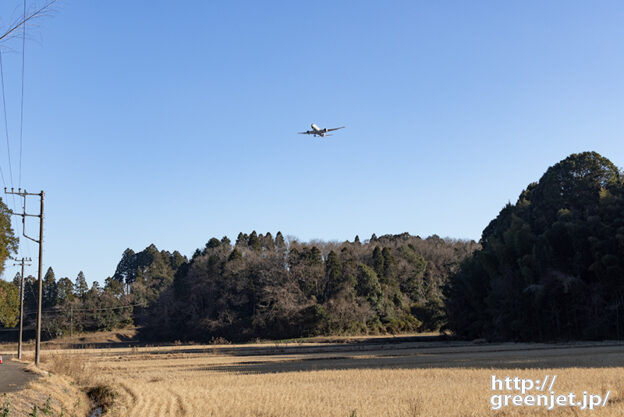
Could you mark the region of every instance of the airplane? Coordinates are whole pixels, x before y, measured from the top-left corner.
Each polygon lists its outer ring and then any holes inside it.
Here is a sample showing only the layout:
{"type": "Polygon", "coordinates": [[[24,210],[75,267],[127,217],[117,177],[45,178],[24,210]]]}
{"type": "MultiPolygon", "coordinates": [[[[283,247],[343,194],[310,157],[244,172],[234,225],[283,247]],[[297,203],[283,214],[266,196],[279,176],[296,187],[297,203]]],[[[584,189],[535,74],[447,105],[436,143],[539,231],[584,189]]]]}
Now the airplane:
{"type": "Polygon", "coordinates": [[[333,131],[341,129],[345,127],[345,126],[334,128],[326,128],[320,129],[317,125],[313,123],[311,126],[312,130],[307,131],[303,132],[298,132],[299,134],[303,134],[314,135],[314,137],[321,136],[319,137],[333,136],[331,135],[326,133],[333,131]]]}

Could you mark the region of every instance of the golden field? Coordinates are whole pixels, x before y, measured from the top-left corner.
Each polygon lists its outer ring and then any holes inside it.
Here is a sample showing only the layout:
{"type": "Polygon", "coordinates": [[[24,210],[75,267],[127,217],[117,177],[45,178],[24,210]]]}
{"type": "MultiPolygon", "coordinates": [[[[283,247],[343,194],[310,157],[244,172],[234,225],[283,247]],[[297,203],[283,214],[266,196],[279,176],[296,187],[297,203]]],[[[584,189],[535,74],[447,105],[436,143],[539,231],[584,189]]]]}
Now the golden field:
{"type": "MultiPolygon", "coordinates": [[[[124,417],[173,416],[300,417],[325,416],[329,417],[498,416],[540,415],[557,416],[575,415],[624,416],[624,344],[531,345],[509,344],[424,343],[335,344],[306,343],[224,346],[185,346],[44,351],[43,359],[55,378],[67,373],[84,385],[110,385],[117,393],[115,404],[105,415],[124,417]],[[497,411],[490,409],[491,375],[536,379],[558,375],[553,390],[561,394],[587,392],[603,395],[610,390],[607,406],[592,411],[562,406],[549,412],[542,408],[509,406],[497,411]]],[[[45,386],[45,378],[36,383],[45,386]]],[[[510,395],[517,392],[496,392],[510,395]]]]}

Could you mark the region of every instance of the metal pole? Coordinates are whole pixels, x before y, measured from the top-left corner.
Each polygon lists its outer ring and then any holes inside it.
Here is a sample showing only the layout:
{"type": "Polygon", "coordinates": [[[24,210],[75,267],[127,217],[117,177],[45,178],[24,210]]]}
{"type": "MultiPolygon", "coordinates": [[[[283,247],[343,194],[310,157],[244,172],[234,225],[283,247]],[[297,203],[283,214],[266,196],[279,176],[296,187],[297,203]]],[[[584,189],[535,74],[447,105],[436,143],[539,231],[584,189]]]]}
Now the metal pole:
{"type": "Polygon", "coordinates": [[[22,359],[22,338],[23,330],[24,300],[24,258],[22,258],[21,265],[20,288],[20,320],[19,325],[18,348],[18,359],[22,359]]]}
{"type": "Polygon", "coordinates": [[[41,326],[42,317],[42,259],[43,237],[44,202],[44,191],[42,190],[40,194],[40,220],[39,243],[38,276],[38,309],[37,318],[36,341],[35,363],[38,367],[40,363],[41,326]]]}

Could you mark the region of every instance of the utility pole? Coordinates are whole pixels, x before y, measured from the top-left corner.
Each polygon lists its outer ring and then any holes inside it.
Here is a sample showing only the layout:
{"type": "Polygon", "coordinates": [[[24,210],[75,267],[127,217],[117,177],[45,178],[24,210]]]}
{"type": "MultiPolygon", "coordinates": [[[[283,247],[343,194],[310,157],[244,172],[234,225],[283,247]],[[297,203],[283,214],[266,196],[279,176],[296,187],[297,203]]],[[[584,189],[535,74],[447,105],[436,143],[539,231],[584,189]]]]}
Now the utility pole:
{"type": "Polygon", "coordinates": [[[40,361],[41,327],[42,315],[42,260],[43,230],[44,208],[44,191],[37,193],[28,193],[27,191],[20,188],[15,192],[13,187],[9,192],[5,186],[5,194],[14,194],[23,197],[23,209],[22,213],[15,213],[11,211],[11,214],[17,215],[22,217],[23,231],[23,236],[39,244],[38,275],[38,304],[36,334],[36,340],[35,363],[38,368],[40,361]],[[38,217],[40,221],[39,240],[35,239],[27,235],[25,231],[25,217],[38,217]],[[26,196],[40,196],[40,215],[26,213],[26,196]]]}
{"type": "MultiPolygon", "coordinates": [[[[24,305],[24,267],[26,262],[30,262],[33,261],[29,258],[23,258],[22,256],[21,261],[15,258],[11,258],[19,263],[13,263],[14,266],[21,265],[20,286],[20,294],[19,292],[20,301],[19,305],[20,311],[19,334],[18,339],[18,359],[22,359],[22,343],[23,327],[24,305]]],[[[29,267],[32,264],[28,264],[29,267]]]]}

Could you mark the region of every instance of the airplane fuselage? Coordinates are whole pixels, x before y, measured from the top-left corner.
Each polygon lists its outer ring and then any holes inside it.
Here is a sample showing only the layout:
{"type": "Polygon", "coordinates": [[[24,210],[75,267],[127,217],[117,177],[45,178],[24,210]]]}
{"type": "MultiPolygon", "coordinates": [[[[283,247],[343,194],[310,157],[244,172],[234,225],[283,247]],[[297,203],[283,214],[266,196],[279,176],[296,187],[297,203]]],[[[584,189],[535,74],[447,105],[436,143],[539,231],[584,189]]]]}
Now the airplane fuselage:
{"type": "Polygon", "coordinates": [[[319,128],[316,124],[312,123],[311,126],[311,130],[310,130],[303,132],[297,132],[300,134],[312,135],[315,137],[319,136],[322,137],[330,136],[333,135],[327,132],[332,132],[344,128],[344,126],[335,128],[319,128]]]}
{"type": "Polygon", "coordinates": [[[314,132],[314,136],[316,137],[317,136],[325,137],[325,136],[327,132],[327,128],[322,129],[317,126],[317,125],[313,123],[312,122],[311,127],[314,132]]]}

